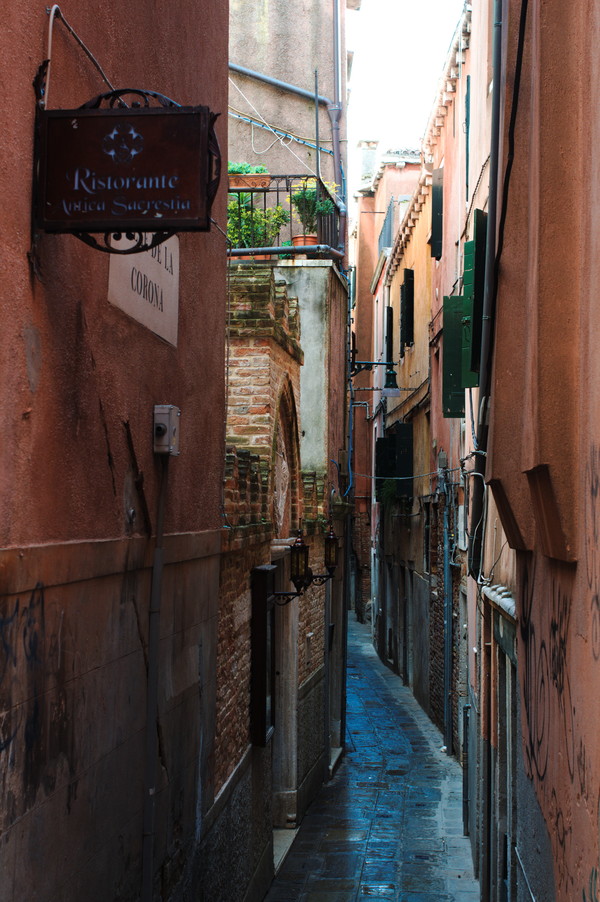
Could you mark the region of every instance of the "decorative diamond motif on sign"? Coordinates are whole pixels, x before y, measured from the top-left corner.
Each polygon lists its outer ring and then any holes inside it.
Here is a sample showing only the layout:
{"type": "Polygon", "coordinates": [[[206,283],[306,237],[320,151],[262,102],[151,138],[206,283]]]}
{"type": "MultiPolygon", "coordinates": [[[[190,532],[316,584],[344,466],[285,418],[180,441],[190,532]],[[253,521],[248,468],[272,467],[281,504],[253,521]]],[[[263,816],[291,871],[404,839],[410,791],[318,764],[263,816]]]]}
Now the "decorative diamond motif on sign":
{"type": "Polygon", "coordinates": [[[140,154],[143,149],[144,140],[142,135],[137,132],[132,124],[117,124],[110,133],[106,135],[102,143],[103,152],[109,156],[117,163],[126,163],[131,161],[136,155],[140,154]]]}

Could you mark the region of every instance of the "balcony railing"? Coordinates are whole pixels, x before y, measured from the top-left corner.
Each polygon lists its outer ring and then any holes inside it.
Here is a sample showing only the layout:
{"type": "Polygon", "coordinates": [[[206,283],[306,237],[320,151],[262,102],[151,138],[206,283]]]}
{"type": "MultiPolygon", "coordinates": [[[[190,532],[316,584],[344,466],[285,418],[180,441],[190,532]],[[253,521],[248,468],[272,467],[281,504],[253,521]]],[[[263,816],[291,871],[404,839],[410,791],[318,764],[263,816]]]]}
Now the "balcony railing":
{"type": "Polygon", "coordinates": [[[227,234],[230,242],[229,253],[232,258],[276,256],[292,258],[300,254],[307,257],[341,259],[344,255],[344,233],[343,208],[324,183],[315,177],[287,175],[258,176],[246,175],[229,175],[227,234]]]}

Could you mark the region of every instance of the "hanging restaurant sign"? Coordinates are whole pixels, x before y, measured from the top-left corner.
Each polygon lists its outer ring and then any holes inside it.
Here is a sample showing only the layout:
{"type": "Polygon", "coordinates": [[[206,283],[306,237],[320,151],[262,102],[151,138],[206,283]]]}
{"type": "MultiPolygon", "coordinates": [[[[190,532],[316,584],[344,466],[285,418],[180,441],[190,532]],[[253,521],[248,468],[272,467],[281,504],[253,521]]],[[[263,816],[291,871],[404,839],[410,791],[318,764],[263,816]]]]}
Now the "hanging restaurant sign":
{"type": "Polygon", "coordinates": [[[122,90],[101,95],[77,110],[38,110],[37,156],[34,213],[36,227],[47,232],[74,234],[98,249],[119,253],[116,237],[140,238],[127,253],[147,249],[179,231],[209,231],[211,207],[219,182],[220,156],[214,128],[215,116],[206,106],[182,107],[154,92],[122,90]],[[134,94],[135,101],[132,107],[126,106],[123,98],[134,94]],[[92,233],[104,233],[104,244],[99,244],[92,233]],[[159,106],[150,106],[150,100],[158,101],[159,106]]]}

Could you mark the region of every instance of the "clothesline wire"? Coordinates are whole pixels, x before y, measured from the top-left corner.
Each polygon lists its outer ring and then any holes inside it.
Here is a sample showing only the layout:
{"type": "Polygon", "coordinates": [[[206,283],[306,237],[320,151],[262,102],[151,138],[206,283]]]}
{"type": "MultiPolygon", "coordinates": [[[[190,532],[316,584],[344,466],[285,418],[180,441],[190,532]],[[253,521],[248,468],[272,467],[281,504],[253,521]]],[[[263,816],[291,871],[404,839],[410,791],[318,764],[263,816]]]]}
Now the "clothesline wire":
{"type": "Polygon", "coordinates": [[[256,115],[275,136],[276,140],[284,147],[304,166],[317,178],[317,173],[290,147],[289,143],[285,143],[277,133],[266,120],[237,84],[229,76],[229,82],[240,94],[256,115]]]}

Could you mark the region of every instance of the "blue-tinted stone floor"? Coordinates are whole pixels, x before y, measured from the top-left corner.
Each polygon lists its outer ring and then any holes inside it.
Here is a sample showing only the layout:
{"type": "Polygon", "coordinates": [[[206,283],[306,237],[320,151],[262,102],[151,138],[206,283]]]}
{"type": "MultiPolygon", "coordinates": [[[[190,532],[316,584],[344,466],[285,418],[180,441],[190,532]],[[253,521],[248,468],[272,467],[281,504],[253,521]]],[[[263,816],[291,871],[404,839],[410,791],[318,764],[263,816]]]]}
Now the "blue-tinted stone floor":
{"type": "Polygon", "coordinates": [[[324,787],[307,812],[289,852],[264,902],[473,902],[480,899],[479,884],[474,878],[469,838],[463,836],[462,813],[462,772],[457,762],[442,751],[443,739],[398,677],[380,662],[372,646],[370,626],[357,623],[351,612],[349,628],[346,753],[334,777],[324,787]]]}

